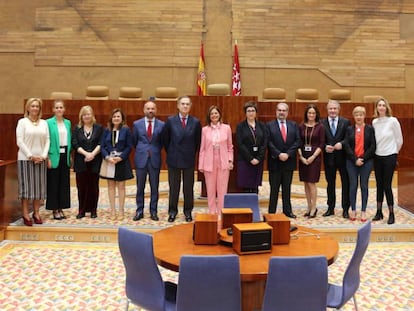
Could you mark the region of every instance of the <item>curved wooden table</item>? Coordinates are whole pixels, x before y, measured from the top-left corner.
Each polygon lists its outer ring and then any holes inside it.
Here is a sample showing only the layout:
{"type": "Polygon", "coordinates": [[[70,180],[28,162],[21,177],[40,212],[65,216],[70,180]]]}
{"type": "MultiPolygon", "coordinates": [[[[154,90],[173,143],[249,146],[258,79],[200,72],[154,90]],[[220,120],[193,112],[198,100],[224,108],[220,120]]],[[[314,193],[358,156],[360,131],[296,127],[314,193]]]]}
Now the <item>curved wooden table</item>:
{"type": "MultiPolygon", "coordinates": [[[[269,260],[274,256],[306,256],[323,255],[327,257],[328,266],[335,261],[339,248],[338,242],[332,238],[316,230],[299,226],[292,237],[289,244],[285,245],[273,245],[271,252],[267,253],[240,255],[240,270],[242,285],[242,301],[243,311],[250,311],[256,309],[261,309],[265,285],[267,277],[269,260]]],[[[178,272],[180,259],[182,255],[219,255],[236,254],[232,247],[219,244],[217,245],[195,245],[192,239],[193,223],[173,226],[153,233],[154,243],[154,253],[157,260],[162,267],[178,272]]]]}

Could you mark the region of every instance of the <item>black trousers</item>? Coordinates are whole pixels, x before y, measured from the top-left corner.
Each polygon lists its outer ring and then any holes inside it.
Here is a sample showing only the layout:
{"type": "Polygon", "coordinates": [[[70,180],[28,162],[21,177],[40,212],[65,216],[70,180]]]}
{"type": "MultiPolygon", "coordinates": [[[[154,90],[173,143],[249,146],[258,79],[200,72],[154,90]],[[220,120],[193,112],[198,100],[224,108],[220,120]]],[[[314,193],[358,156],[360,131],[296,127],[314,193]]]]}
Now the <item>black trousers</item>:
{"type": "Polygon", "coordinates": [[[293,176],[293,170],[269,170],[269,181],[271,190],[270,195],[268,211],[270,213],[276,213],[279,192],[280,185],[282,188],[282,199],[283,213],[288,214],[292,213],[291,198],[291,187],[293,176]]]}
{"type": "Polygon", "coordinates": [[[47,192],[46,209],[49,210],[67,209],[71,207],[70,200],[70,169],[67,165],[67,153],[61,153],[60,155],[59,166],[56,168],[47,170],[47,192]]]}
{"type": "Polygon", "coordinates": [[[78,193],[79,209],[79,215],[85,215],[86,212],[91,212],[92,215],[97,213],[97,208],[99,197],[99,174],[92,171],[90,162],[86,162],[87,170],[83,172],[76,173],[76,181],[78,193]]]}
{"type": "Polygon", "coordinates": [[[343,166],[331,165],[327,165],[325,161],[325,176],[327,183],[327,201],[328,209],[333,210],[335,209],[336,201],[336,179],[337,171],[339,171],[341,182],[342,189],[341,200],[343,210],[348,210],[350,206],[349,189],[349,178],[345,163],[343,166]]]}
{"type": "Polygon", "coordinates": [[[178,168],[168,168],[168,178],[170,191],[169,196],[169,209],[168,213],[173,216],[177,215],[178,211],[178,202],[180,189],[181,179],[183,180],[183,187],[184,205],[183,212],[185,216],[190,216],[193,209],[194,203],[194,189],[193,191],[194,183],[194,168],[186,168],[182,169],[178,168]]]}
{"type": "Polygon", "coordinates": [[[377,187],[377,202],[383,202],[384,194],[385,194],[388,206],[394,206],[394,198],[392,190],[392,182],[393,176],[397,161],[397,154],[387,156],[375,156],[374,161],[374,165],[375,175],[377,187]]]}

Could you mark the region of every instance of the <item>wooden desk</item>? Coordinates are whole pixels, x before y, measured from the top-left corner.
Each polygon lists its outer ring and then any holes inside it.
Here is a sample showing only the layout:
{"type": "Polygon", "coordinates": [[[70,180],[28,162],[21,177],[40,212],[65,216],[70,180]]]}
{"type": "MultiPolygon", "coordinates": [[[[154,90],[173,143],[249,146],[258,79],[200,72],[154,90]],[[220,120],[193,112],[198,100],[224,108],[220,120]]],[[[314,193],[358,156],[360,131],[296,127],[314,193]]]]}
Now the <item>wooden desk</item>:
{"type": "MultiPolygon", "coordinates": [[[[300,227],[296,233],[300,236],[296,239],[292,238],[289,244],[285,245],[273,245],[271,253],[252,254],[240,256],[240,266],[242,293],[242,301],[243,311],[250,311],[256,309],[261,309],[264,292],[265,284],[267,277],[269,260],[273,256],[305,256],[322,255],[326,256],[328,264],[332,264],[335,260],[339,249],[338,242],[332,238],[318,231],[308,228],[300,227]]],[[[167,228],[154,233],[154,250],[155,256],[159,264],[168,269],[178,272],[180,259],[182,255],[219,255],[236,254],[232,247],[221,245],[195,245],[192,240],[193,224],[183,224],[167,228]]]]}

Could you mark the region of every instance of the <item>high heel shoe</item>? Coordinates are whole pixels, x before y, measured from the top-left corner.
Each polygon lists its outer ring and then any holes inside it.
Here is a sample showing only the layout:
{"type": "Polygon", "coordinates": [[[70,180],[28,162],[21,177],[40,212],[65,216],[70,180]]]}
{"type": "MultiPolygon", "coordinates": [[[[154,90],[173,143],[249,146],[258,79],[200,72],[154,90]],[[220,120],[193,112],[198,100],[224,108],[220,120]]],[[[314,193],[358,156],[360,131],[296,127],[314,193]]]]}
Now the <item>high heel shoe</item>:
{"type": "Polygon", "coordinates": [[[318,210],[317,208],[316,208],[314,213],[311,215],[309,215],[309,218],[316,218],[316,217],[318,210]]]}
{"type": "Polygon", "coordinates": [[[366,214],[365,212],[361,212],[361,219],[360,217],[361,222],[366,222],[367,221],[366,214]]]}
{"type": "Polygon", "coordinates": [[[40,215],[38,219],[33,213],[33,220],[35,224],[43,224],[43,222],[41,218],[40,219],[40,215]]]}
{"type": "Polygon", "coordinates": [[[53,210],[53,219],[57,220],[61,220],[62,219],[58,211],[57,210],[53,210]]]}
{"type": "Polygon", "coordinates": [[[58,213],[61,219],[66,219],[67,218],[63,212],[64,211],[60,209],[59,208],[58,213]]]}
{"type": "Polygon", "coordinates": [[[349,220],[351,221],[355,221],[356,219],[356,211],[352,211],[349,216],[349,220]]]}
{"type": "Polygon", "coordinates": [[[395,217],[393,212],[391,212],[389,213],[389,217],[387,223],[388,224],[394,224],[395,222],[395,217]]]}
{"type": "Polygon", "coordinates": [[[377,210],[376,214],[375,215],[372,219],[372,221],[376,221],[381,220],[383,219],[383,215],[382,210],[377,210]]]}
{"type": "Polygon", "coordinates": [[[309,217],[310,215],[310,211],[307,211],[304,215],[304,217],[309,217]]]}
{"type": "Polygon", "coordinates": [[[30,219],[26,219],[23,215],[23,222],[25,226],[32,226],[33,224],[32,220],[30,219]]]}

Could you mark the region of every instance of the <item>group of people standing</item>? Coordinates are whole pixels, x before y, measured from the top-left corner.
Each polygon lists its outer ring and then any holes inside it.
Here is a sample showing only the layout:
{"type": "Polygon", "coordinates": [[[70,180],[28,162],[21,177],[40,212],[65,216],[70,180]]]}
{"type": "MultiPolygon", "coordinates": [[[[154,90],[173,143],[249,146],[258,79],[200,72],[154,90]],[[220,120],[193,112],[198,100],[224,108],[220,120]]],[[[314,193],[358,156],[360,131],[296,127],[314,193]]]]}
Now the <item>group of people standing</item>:
{"type": "Polygon", "coordinates": [[[353,109],[354,125],[339,115],[341,105],[336,101],[329,101],[327,105],[328,117],[322,119],[317,104],[311,104],[306,107],[302,125],[288,119],[289,107],[287,103],[278,103],[276,110],[276,119],[265,124],[257,119],[257,105],[253,100],[244,104],[245,119],[237,125],[236,133],[237,147],[237,160],[235,164],[231,127],[224,122],[220,107],[212,106],[208,109],[204,128],[196,117],[190,115],[192,103],[188,96],[182,96],[177,101],[178,113],[170,117],[164,122],[156,118],[156,104],[149,100],[143,107],[144,117],[134,122],[131,131],[126,124],[126,116],[119,107],[112,111],[106,128],[97,123],[91,105],[80,108],[78,124],[71,131],[71,122],[64,118],[65,106],[63,100],[55,100],[53,108],[54,116],[46,120],[42,120],[42,100],[37,98],[30,98],[26,103],[24,117],[18,121],[17,127],[19,198],[22,203],[24,225],[42,224],[39,209],[42,201],[46,199],[46,209],[52,211],[54,219],[59,220],[66,218],[63,210],[70,208],[70,168],[72,163],[71,150],[73,150],[73,164],[78,192],[79,210],[76,218],[81,219],[89,212],[92,219],[97,217],[100,177],[107,179],[111,218],[124,217],[125,191],[125,181],[134,178],[129,160],[130,151],[135,148],[134,162],[136,171],[136,213],[132,220],[137,221],[144,217],[144,190],[148,175],[151,194],[149,208],[151,220],[158,221],[159,180],[161,165],[161,149],[165,148],[167,155],[169,194],[168,221],[173,223],[177,216],[180,187],[182,182],[184,201],[183,212],[186,222],[192,221],[192,211],[194,203],[194,171],[198,152],[198,170],[204,174],[207,192],[209,213],[220,214],[223,207],[230,174],[236,164],[238,186],[246,192],[258,193],[258,188],[262,183],[265,155],[267,150],[270,190],[268,212],[276,213],[279,191],[281,187],[283,213],[290,218],[296,218],[291,205],[291,186],[294,172],[299,162],[299,176],[304,185],[308,208],[304,216],[310,218],[316,217],[318,210],[316,205],[317,189],[323,158],[327,185],[327,210],[322,216],[334,216],[336,200],[336,175],[339,170],[342,192],[342,216],[356,221],[356,195],[359,182],[361,189],[361,221],[366,221],[366,210],[368,195],[368,179],[374,164],[377,187],[377,212],[373,220],[383,219],[382,207],[385,194],[389,210],[388,225],[395,222],[392,186],[393,173],[397,164],[397,156],[403,142],[400,124],[393,115],[389,104],[383,97],[375,105],[375,118],[371,125],[365,124],[366,108],[358,106],[353,109]],[[112,175],[100,175],[103,160],[105,167],[113,167],[112,175]],[[115,206],[116,190],[119,198],[118,216],[115,206]],[[33,216],[29,216],[29,203],[33,204],[33,216]]]}

